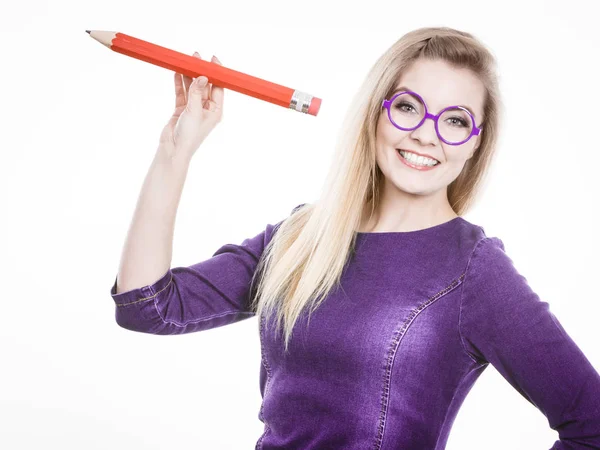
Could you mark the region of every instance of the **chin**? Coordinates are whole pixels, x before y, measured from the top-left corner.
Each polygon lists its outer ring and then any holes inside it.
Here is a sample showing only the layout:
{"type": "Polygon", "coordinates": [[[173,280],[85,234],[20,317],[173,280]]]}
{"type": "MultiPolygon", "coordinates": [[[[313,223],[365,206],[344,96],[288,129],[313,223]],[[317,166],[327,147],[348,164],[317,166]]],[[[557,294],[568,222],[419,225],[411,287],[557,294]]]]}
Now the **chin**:
{"type": "Polygon", "coordinates": [[[397,186],[397,189],[402,192],[409,195],[421,196],[425,196],[432,195],[437,190],[423,190],[423,188],[414,188],[414,189],[397,186]]]}
{"type": "MultiPolygon", "coordinates": [[[[430,183],[424,182],[421,183],[417,182],[412,183],[405,179],[395,181],[392,177],[389,183],[391,188],[411,195],[429,195],[439,190],[439,188],[430,183]]],[[[396,178],[403,178],[403,174],[398,174],[396,178]]]]}

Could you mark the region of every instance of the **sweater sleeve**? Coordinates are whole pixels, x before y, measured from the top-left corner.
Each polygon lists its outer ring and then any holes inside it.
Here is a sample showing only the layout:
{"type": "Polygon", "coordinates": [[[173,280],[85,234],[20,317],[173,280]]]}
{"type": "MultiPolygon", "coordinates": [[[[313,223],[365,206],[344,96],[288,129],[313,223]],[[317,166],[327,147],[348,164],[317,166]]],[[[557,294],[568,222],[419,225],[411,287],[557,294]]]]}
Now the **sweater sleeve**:
{"type": "MultiPolygon", "coordinates": [[[[265,229],[255,236],[244,240],[241,244],[224,244],[208,259],[186,267],[171,268],[152,284],[116,294],[117,278],[116,276],[110,292],[115,304],[115,318],[118,325],[128,330],[159,335],[183,334],[211,329],[240,321],[255,315],[249,308],[252,280],[260,257],[283,220],[274,225],[268,224],[265,229]]],[[[292,213],[296,211],[303,204],[293,208],[292,213]]]]}
{"type": "Polygon", "coordinates": [[[483,364],[491,363],[506,380],[527,400],[545,415],[551,428],[558,431],[559,437],[550,450],[600,449],[600,375],[562,326],[549,307],[530,287],[525,277],[518,272],[511,258],[506,254],[503,242],[497,237],[480,239],[471,255],[462,287],[459,321],[459,330],[466,351],[474,360],[483,364]]]}

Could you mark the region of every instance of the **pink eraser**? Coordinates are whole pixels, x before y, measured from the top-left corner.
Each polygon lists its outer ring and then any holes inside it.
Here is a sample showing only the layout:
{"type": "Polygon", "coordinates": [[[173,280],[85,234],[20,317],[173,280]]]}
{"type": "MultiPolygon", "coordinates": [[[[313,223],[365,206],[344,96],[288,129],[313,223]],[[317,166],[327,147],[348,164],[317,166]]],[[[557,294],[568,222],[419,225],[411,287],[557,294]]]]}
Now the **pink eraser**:
{"type": "Polygon", "coordinates": [[[313,97],[313,98],[310,105],[308,110],[308,114],[314,115],[316,116],[317,115],[321,105],[321,101],[323,101],[319,98],[313,97]]]}

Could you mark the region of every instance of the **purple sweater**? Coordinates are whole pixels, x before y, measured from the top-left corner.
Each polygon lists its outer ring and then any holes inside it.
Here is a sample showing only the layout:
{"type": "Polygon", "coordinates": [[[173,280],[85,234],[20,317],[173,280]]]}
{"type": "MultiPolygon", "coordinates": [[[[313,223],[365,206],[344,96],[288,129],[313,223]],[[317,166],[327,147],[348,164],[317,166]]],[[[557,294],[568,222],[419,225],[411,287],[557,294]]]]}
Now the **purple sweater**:
{"type": "MultiPolygon", "coordinates": [[[[281,335],[276,335],[274,316],[265,330],[264,318],[260,322],[261,355],[260,388],[263,401],[258,416],[266,427],[258,439],[256,449],[434,450],[444,449],[456,415],[473,384],[490,363],[528,401],[541,411],[560,436],[551,449],[600,449],[600,375],[550,311],[548,303],[541,300],[516,269],[499,238],[486,236],[483,228],[458,217],[439,225],[411,232],[357,233],[356,251],[345,267],[340,286],[312,314],[308,328],[305,314],[295,324],[288,355],[284,355],[281,335]]],[[[173,267],[152,285],[116,294],[116,278],[110,292],[116,304],[116,323],[127,330],[164,335],[196,332],[230,324],[256,315],[248,310],[251,278],[263,251],[281,221],[238,245],[224,244],[208,259],[188,267],[173,267]]]]}

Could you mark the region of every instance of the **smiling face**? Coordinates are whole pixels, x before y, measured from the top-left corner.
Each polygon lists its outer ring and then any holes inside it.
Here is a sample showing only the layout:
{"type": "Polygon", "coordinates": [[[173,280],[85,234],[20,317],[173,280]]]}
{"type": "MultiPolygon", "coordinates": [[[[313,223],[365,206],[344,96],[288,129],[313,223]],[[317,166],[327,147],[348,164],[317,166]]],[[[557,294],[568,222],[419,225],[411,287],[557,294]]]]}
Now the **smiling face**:
{"type": "MultiPolygon", "coordinates": [[[[404,131],[397,128],[389,121],[386,108],[382,108],[377,126],[376,139],[376,161],[385,178],[383,196],[394,195],[425,195],[434,197],[439,201],[447,202],[446,187],[458,177],[466,162],[473,154],[479,144],[480,136],[473,136],[465,143],[458,145],[451,145],[444,142],[437,136],[434,120],[427,119],[417,130],[404,131]],[[440,162],[435,167],[422,170],[412,168],[401,158],[397,149],[402,149],[430,156],[440,162]]],[[[480,126],[483,119],[485,88],[477,76],[467,69],[455,69],[442,60],[421,60],[416,61],[403,75],[395,86],[394,93],[403,87],[420,95],[423,99],[430,114],[436,115],[448,106],[460,105],[473,112],[476,125],[480,126]]],[[[456,120],[445,119],[450,126],[456,126],[456,120]]],[[[442,118],[440,118],[440,129],[442,126],[442,118]]]]}

